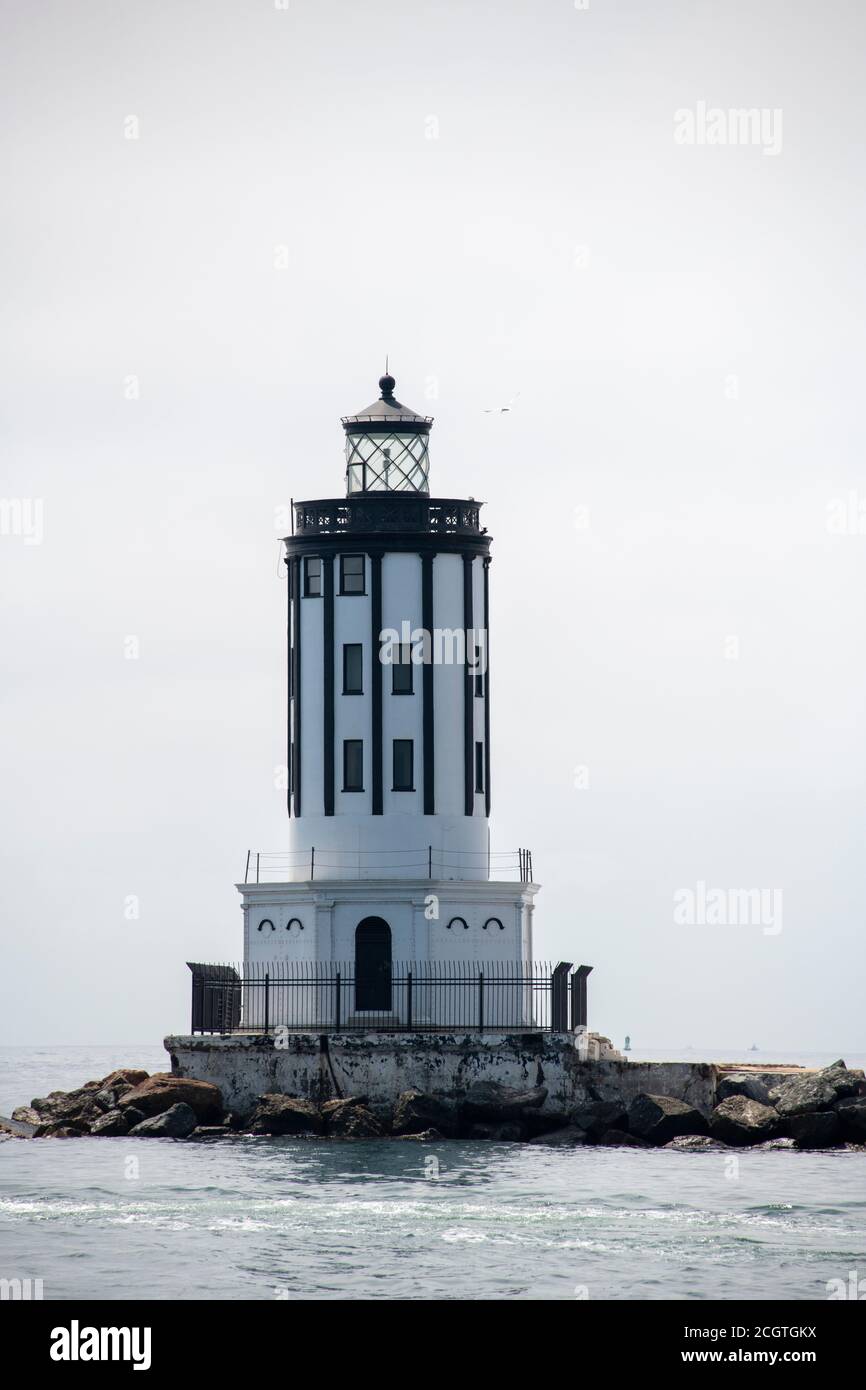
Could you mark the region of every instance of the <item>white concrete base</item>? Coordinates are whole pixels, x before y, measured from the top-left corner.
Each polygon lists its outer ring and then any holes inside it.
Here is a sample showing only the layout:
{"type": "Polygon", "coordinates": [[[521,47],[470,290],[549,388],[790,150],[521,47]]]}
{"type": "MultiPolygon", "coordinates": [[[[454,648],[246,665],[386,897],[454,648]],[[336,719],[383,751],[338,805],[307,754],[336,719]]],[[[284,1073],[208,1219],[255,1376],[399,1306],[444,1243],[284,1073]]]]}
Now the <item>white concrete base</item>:
{"type": "Polygon", "coordinates": [[[345,1034],[321,1036],[311,1032],[290,1034],[279,1047],[274,1040],[246,1034],[227,1036],[170,1036],[165,1039],[173,1074],[212,1082],[220,1087],[226,1107],[242,1114],[249,1112],[260,1094],[277,1092],[319,1100],[361,1094],[373,1101],[392,1102],[407,1088],[451,1094],[464,1092],[474,1081],[495,1081],[518,1090],[541,1085],[548,1087],[547,1111],[563,1113],[586,1100],[589,1086],[603,1099],[606,1091],[629,1098],[643,1092],[668,1095],[685,1100],[708,1113],[714,1103],[718,1069],[706,1063],[640,1063],[581,1060],[574,1035],[541,1033],[509,1034],[345,1034]]]}

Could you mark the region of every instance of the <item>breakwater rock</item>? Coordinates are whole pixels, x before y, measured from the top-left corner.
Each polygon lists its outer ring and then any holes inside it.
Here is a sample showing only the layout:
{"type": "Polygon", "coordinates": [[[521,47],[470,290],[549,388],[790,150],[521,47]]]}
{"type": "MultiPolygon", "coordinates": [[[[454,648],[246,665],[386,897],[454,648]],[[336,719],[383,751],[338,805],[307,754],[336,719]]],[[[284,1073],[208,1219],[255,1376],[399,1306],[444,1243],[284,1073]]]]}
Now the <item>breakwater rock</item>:
{"type": "Polygon", "coordinates": [[[457,1139],[528,1143],[559,1148],[592,1145],[674,1149],[686,1152],[715,1152],[728,1147],[763,1146],[804,1149],[866,1145],[866,1079],[862,1070],[848,1069],[842,1060],[823,1070],[781,1079],[775,1087],[747,1074],[722,1076],[712,1106],[702,1108],[671,1096],[647,1094],[612,1096],[609,1079],[594,1094],[591,1083],[585,1087],[579,1103],[567,1111],[549,1106],[548,1090],[543,1084],[521,1089],[486,1080],[441,1093],[409,1087],[387,1102],[360,1094],[319,1101],[275,1092],[263,1093],[246,1112],[227,1112],[220,1089],[210,1082],[169,1074],[123,1069],[67,1093],[56,1091],[17,1109],[0,1127],[5,1137],[36,1138],[126,1137],[208,1141],[248,1136],[300,1136],[349,1140],[391,1139],[424,1142],[457,1139]]]}

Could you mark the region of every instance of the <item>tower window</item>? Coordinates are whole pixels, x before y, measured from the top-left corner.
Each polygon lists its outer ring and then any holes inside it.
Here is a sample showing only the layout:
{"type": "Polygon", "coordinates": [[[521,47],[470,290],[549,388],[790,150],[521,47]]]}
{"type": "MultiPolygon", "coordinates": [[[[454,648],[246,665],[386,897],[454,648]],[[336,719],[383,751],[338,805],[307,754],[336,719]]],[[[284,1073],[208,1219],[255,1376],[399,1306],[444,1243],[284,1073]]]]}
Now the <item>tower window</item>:
{"type": "Polygon", "coordinates": [[[474,669],[473,677],[474,683],[474,693],[477,698],[484,698],[484,676],[481,666],[482,652],[480,647],[476,644],[474,647],[474,659],[473,663],[474,669]]]}
{"type": "Polygon", "coordinates": [[[413,753],[414,747],[412,739],[394,739],[393,744],[393,791],[414,791],[414,758],[413,753]]]}
{"type": "Polygon", "coordinates": [[[343,742],[343,792],[358,792],[363,791],[363,740],[350,739],[343,742]]]}
{"type": "Polygon", "coordinates": [[[365,591],[365,555],[342,555],[340,559],[340,594],[345,595],[362,595],[365,591]]]}
{"type": "Polygon", "coordinates": [[[392,693],[396,695],[413,694],[413,669],[411,659],[411,649],[410,644],[400,644],[398,659],[392,663],[392,693]]]}
{"type": "Polygon", "coordinates": [[[484,792],[484,744],[481,742],[475,742],[475,792],[484,792]]]}
{"type": "Polygon", "coordinates": [[[304,597],[320,597],[322,593],[322,561],[320,557],[305,557],[304,562],[304,597]]]}
{"type": "Polygon", "coordinates": [[[343,695],[359,695],[363,693],[363,646],[359,643],[343,644],[343,695]]]}

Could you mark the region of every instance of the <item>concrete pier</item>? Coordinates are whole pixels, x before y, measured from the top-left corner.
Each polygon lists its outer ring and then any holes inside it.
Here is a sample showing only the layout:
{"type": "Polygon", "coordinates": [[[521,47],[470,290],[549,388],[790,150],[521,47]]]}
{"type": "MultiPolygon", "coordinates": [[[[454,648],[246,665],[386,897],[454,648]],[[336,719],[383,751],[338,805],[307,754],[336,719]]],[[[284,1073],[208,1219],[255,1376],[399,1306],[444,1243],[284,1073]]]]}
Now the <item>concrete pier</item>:
{"type": "Polygon", "coordinates": [[[710,1063],[586,1060],[571,1033],[490,1034],[362,1033],[335,1034],[291,1033],[269,1038],[250,1034],[218,1035],[172,1035],[164,1038],[174,1075],[212,1082],[221,1088],[226,1108],[242,1112],[251,1108],[262,1093],[278,1092],[319,1101],[363,1093],[372,1101],[389,1102],[409,1088],[436,1093],[460,1093],[477,1081],[493,1081],[518,1090],[542,1085],[549,1089],[545,1109],[562,1115],[586,1099],[589,1086],[601,1098],[619,1096],[628,1100],[641,1093],[664,1095],[688,1102],[708,1114],[714,1105],[719,1069],[710,1063]]]}

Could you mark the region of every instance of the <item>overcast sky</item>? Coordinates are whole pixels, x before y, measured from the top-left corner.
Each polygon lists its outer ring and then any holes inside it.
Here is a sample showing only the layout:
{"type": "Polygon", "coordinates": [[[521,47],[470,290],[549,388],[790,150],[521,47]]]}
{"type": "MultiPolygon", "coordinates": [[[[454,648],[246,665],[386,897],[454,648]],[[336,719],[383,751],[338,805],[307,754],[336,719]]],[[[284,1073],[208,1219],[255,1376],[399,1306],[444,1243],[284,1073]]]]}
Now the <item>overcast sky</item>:
{"type": "Polygon", "coordinates": [[[2,575],[2,1042],[139,1042],[188,1028],[188,960],[238,959],[242,937],[237,891],[247,849],[286,845],[285,799],[273,778],[284,757],[285,588],[278,556],[279,510],[295,499],[342,493],[341,416],[372,400],[387,351],[401,401],[432,415],[431,491],[483,499],[492,546],[493,847],[530,846],[537,878],[536,955],[591,963],[590,1024],[641,1047],[863,1049],[866,643],[866,469],[863,438],[864,12],[859,0],[657,0],[500,0],[490,3],[311,0],[6,0],[2,14],[3,499],[31,504],[6,510],[0,544],[2,575]],[[676,893],[706,889],[782,891],[772,923],[677,923],[676,893]],[[700,143],[701,111],[764,110],[766,139],[700,143]],[[509,414],[484,413],[517,395],[509,414]]]}

